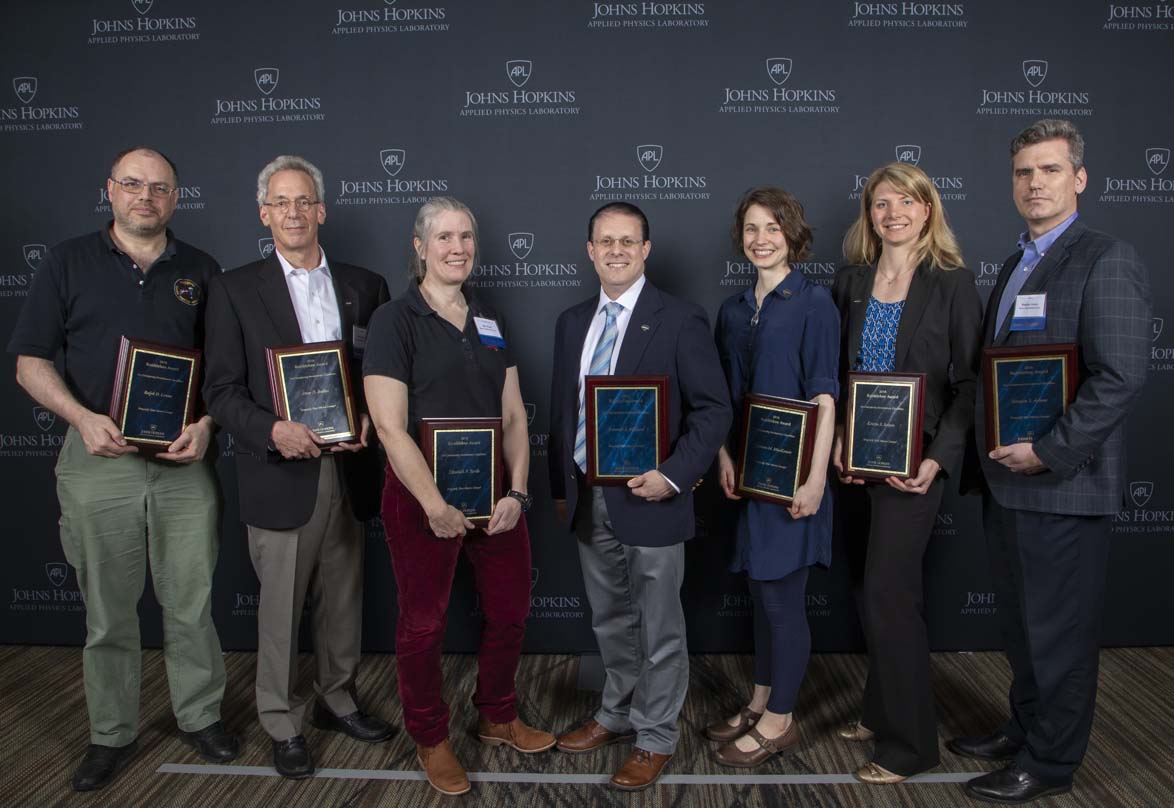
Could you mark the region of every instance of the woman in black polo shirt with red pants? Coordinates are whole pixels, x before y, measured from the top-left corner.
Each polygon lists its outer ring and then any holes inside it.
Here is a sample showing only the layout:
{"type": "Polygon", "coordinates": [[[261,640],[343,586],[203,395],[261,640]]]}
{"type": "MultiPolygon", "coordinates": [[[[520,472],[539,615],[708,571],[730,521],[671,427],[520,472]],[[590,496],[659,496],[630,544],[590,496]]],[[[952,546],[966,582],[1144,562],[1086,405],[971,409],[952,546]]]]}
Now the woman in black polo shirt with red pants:
{"type": "Polygon", "coordinates": [[[473,569],[484,620],[478,658],[478,683],[474,701],[480,713],[479,738],[489,744],[505,744],[527,754],[552,748],[555,737],[525,725],[517,716],[514,680],[529,609],[530,551],[524,512],[531,502],[527,492],[529,453],[526,416],[505,323],[495,311],[461,287],[475,265],[477,232],[474,216],[465,204],[446,196],[425,202],[417,214],[413,236],[415,281],[403,296],[380,307],[371,318],[363,368],[367,404],[390,463],[381,510],[398,590],[399,614],[396,631],[399,688],[406,729],[417,745],[418,757],[431,785],[444,794],[468,792],[469,782],[448,741],[449,712],[441,694],[441,647],[452,580],[459,552],[463,550],[473,569]],[[494,507],[492,518],[482,531],[442,498],[417,443],[419,418],[500,417],[503,428],[502,448],[511,490],[494,507]]]}

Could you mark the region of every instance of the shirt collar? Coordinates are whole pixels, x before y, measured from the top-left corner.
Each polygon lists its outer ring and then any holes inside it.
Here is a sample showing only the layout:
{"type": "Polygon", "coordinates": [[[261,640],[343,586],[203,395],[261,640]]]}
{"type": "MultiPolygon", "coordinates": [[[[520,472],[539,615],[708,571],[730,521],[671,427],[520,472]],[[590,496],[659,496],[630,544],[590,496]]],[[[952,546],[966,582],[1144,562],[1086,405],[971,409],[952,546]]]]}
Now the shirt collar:
{"type": "MultiPolygon", "coordinates": [[[[770,291],[766,297],[767,299],[776,294],[784,300],[788,300],[795,296],[805,281],[803,274],[798,270],[792,267],[787,276],[770,291]]],[[[742,300],[749,304],[752,308],[757,308],[757,303],[755,293],[755,282],[751,284],[742,295],[742,300]]],[[[764,299],[764,307],[767,300],[764,299]]]]}
{"type": "MultiPolygon", "coordinates": [[[[619,303],[625,311],[632,311],[646,282],[646,276],[642,273],[639,278],[623,293],[614,302],[619,303]]],[[[599,300],[596,311],[596,316],[600,313],[607,304],[613,302],[601,287],[599,295],[599,300]]]]}
{"type": "Polygon", "coordinates": [[[309,270],[294,268],[276,248],[273,253],[277,258],[283,270],[283,274],[288,278],[292,274],[296,272],[304,272],[308,273],[318,270],[322,270],[325,276],[330,279],[331,275],[325,254],[321,247],[319,247],[319,256],[320,260],[316,266],[309,270]]]}
{"type": "Polygon", "coordinates": [[[1026,250],[1030,244],[1038,255],[1043,256],[1057,240],[1077,218],[1078,212],[1074,213],[1052,229],[1035,239],[1031,240],[1029,232],[1020,233],[1018,244],[1019,250],[1026,250]]]}
{"type": "MultiPolygon", "coordinates": [[[[121,255],[127,254],[119,248],[112,239],[111,230],[114,220],[110,220],[105,227],[101,229],[100,234],[103,241],[107,248],[111,251],[121,255]]],[[[175,240],[172,231],[168,228],[166,231],[167,241],[164,250],[156,260],[156,262],[163,261],[174,257],[176,251],[175,240]]]]}

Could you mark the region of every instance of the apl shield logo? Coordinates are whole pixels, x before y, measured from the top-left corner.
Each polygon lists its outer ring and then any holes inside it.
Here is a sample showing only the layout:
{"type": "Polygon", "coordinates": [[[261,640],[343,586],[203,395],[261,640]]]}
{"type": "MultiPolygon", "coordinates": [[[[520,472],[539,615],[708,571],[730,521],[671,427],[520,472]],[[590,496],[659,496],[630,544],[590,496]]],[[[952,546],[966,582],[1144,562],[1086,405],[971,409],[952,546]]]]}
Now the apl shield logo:
{"type": "Polygon", "coordinates": [[[267,259],[272,253],[275,247],[273,238],[268,237],[266,238],[259,238],[257,244],[260,255],[263,259],[267,259]]]}
{"type": "Polygon", "coordinates": [[[44,432],[48,431],[55,425],[56,415],[52,411],[40,406],[34,406],[32,410],[34,421],[39,428],[44,432]]]}
{"type": "Polygon", "coordinates": [[[516,232],[518,233],[510,233],[508,237],[510,250],[518,260],[524,260],[530,253],[534,245],[534,237],[533,233],[516,232]]]}
{"type": "Polygon", "coordinates": [[[1130,497],[1134,504],[1139,508],[1144,507],[1148,502],[1152,496],[1154,491],[1154,483],[1150,481],[1136,481],[1130,483],[1129,491],[1130,497]]]}
{"type": "Polygon", "coordinates": [[[899,162],[917,166],[921,156],[921,147],[918,145],[898,145],[895,150],[896,160],[899,162]]]}
{"type": "Polygon", "coordinates": [[[532,69],[532,62],[529,60],[511,60],[506,63],[507,75],[512,84],[519,88],[523,87],[531,77],[532,69]]]}
{"type": "Polygon", "coordinates": [[[400,173],[405,165],[406,155],[405,150],[401,149],[385,149],[380,151],[380,162],[384,170],[389,176],[394,177],[400,173]]]}
{"type": "Polygon", "coordinates": [[[766,63],[767,71],[768,75],[775,84],[780,85],[784,84],[788,79],[791,73],[792,67],[792,58],[779,57],[777,58],[767,58],[766,63]]]}
{"type": "Polygon", "coordinates": [[[1024,77],[1032,87],[1039,87],[1046,77],[1048,70],[1048,62],[1045,60],[1025,60],[1022,64],[1024,77]]]}
{"type": "Polygon", "coordinates": [[[1162,333],[1164,326],[1164,318],[1158,317],[1152,317],[1152,341],[1157,341],[1162,333]]]}
{"type": "Polygon", "coordinates": [[[660,163],[663,156],[663,146],[649,144],[647,145],[641,145],[637,146],[638,161],[645,171],[652,172],[656,170],[660,163]]]}
{"type": "Polygon", "coordinates": [[[13,79],[13,87],[16,95],[21,102],[25,104],[30,104],[36,94],[38,86],[38,79],[35,77],[17,77],[13,79]]]}
{"type": "Polygon", "coordinates": [[[1155,176],[1159,176],[1165,171],[1169,164],[1170,160],[1170,148],[1165,148],[1152,147],[1146,149],[1146,162],[1148,167],[1155,176]]]}
{"type": "Polygon", "coordinates": [[[536,567],[532,567],[530,573],[530,587],[532,591],[539,578],[539,569],[536,567]]]}
{"type": "Polygon", "coordinates": [[[68,575],[68,566],[62,562],[51,562],[45,564],[44,568],[47,576],[50,582],[54,587],[59,588],[65,583],[68,575]]]}
{"type": "Polygon", "coordinates": [[[154,0],[131,0],[132,5],[140,15],[144,15],[148,13],[153,5],[154,0]]]}
{"type": "Polygon", "coordinates": [[[34,271],[38,269],[40,263],[47,252],[47,248],[45,244],[25,244],[22,248],[24,259],[29,267],[34,271]]]}
{"type": "Polygon", "coordinates": [[[276,89],[279,79],[279,69],[272,67],[263,67],[254,70],[255,83],[259,90],[265,95],[269,95],[276,89]]]}
{"type": "Polygon", "coordinates": [[[531,425],[534,419],[536,412],[536,405],[525,401],[524,406],[527,417],[527,425],[531,425]]]}

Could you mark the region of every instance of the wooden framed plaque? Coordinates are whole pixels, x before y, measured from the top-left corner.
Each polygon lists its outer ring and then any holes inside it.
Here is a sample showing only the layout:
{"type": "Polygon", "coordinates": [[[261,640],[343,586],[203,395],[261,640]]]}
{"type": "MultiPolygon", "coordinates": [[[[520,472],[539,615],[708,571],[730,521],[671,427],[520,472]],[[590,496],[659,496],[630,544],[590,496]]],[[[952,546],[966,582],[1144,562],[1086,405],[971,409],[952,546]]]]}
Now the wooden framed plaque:
{"type": "Polygon", "coordinates": [[[668,455],[668,377],[660,375],[628,376],[603,375],[584,377],[586,432],[586,480],[588,485],[625,485],[629,479],[656,468],[668,455]]]}
{"type": "Polygon", "coordinates": [[[925,373],[874,373],[853,371],[848,374],[848,397],[843,462],[846,475],[868,479],[882,480],[888,477],[908,478],[916,475],[922,458],[923,416],[925,373]]]}
{"type": "Polygon", "coordinates": [[[750,393],[744,397],[742,425],[739,443],[739,459],[736,471],[736,492],[747,497],[767,502],[788,504],[793,501],[796,489],[805,481],[811,466],[816,430],[818,407],[816,403],[760,394],[750,393]]]}
{"type": "Polygon", "coordinates": [[[197,392],[201,354],[200,350],[178,348],[131,339],[121,336],[109,414],[128,442],[148,454],[165,451],[196,418],[197,392]]]}
{"type": "Polygon", "coordinates": [[[1064,343],[1010,347],[984,348],[982,362],[985,402],[985,421],[987,450],[1023,442],[1033,442],[1049,431],[1074,399],[1078,385],[1078,352],[1075,344],[1064,343]]]}
{"type": "Polygon", "coordinates": [[[355,441],[359,439],[346,342],[332,341],[267,348],[266,353],[271,391],[275,411],[281,418],[305,424],[329,444],[355,441]]]}
{"type": "Polygon", "coordinates": [[[445,502],[462,512],[467,519],[482,526],[490,520],[495,503],[502,498],[504,489],[504,469],[501,452],[503,433],[502,418],[482,418],[420,419],[420,445],[422,453],[445,502]]]}

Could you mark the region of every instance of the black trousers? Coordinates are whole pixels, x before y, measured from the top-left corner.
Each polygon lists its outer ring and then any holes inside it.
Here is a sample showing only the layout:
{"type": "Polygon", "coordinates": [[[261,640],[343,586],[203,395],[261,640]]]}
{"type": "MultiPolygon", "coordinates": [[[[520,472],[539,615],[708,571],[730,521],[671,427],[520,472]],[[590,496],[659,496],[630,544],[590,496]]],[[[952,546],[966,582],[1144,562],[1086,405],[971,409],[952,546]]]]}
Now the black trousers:
{"type": "Polygon", "coordinates": [[[840,486],[840,504],[854,585],[870,658],[861,722],[876,735],[873,761],[888,770],[908,777],[936,766],[940,759],[930,671],[929,645],[923,611],[923,558],[944,492],[945,482],[939,477],[924,495],[905,494],[883,483],[866,486],[840,486]]]}
{"type": "Polygon", "coordinates": [[[1110,516],[1072,516],[1002,508],[989,494],[984,496],[984,524],[1004,642],[1013,677],[1010,693],[1011,716],[1002,731],[1010,738],[1025,745],[1015,763],[1042,780],[1055,785],[1070,782],[1087,749],[1096,698],[1101,622],[1109,547],[1110,516]]]}

